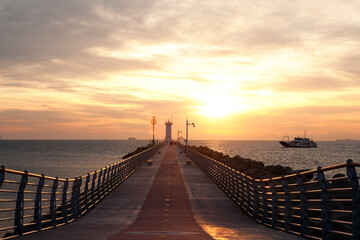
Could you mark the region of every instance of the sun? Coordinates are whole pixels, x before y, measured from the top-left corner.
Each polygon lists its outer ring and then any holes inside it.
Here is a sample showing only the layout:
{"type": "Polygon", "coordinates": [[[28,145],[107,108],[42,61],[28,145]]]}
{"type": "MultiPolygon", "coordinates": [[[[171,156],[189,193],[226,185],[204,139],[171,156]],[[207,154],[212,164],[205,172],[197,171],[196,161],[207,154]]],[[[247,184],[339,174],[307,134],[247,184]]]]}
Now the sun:
{"type": "Polygon", "coordinates": [[[202,105],[198,107],[198,113],[200,113],[202,115],[209,117],[224,117],[232,113],[234,111],[233,110],[227,101],[225,101],[222,99],[212,99],[208,101],[207,101],[202,105]]]}
{"type": "Polygon", "coordinates": [[[227,117],[232,114],[237,113],[244,111],[246,107],[244,105],[240,97],[234,96],[228,94],[220,93],[210,93],[205,95],[205,97],[201,100],[199,105],[195,107],[197,110],[196,112],[202,115],[207,117],[211,117],[220,118],[227,117]]]}

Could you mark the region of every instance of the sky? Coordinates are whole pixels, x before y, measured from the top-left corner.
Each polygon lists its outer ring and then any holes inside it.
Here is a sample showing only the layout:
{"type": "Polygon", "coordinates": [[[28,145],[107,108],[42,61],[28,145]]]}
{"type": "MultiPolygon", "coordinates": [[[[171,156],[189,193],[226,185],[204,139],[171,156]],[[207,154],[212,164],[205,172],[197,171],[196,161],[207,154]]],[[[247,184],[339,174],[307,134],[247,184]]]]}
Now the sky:
{"type": "Polygon", "coordinates": [[[173,120],[173,136],[185,136],[185,123],[187,118],[196,125],[189,129],[189,139],[240,140],[281,140],[284,134],[294,137],[305,133],[315,140],[332,140],[345,138],[360,139],[360,0],[271,0],[212,0],[204,1],[186,0],[180,1],[164,0],[0,0],[0,135],[4,139],[126,139],[131,136],[140,139],[152,139],[151,117],[156,116],[155,139],[165,138],[165,120],[173,120]]]}

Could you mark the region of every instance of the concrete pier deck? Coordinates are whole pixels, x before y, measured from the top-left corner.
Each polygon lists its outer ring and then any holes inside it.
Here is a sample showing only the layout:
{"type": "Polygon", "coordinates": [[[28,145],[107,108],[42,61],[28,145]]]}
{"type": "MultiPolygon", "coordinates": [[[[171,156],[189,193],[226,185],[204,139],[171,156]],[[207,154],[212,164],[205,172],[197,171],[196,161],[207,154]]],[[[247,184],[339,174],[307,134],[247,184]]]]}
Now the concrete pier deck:
{"type": "Polygon", "coordinates": [[[80,239],[109,240],[132,239],[144,240],[151,239],[195,239],[242,240],[255,239],[260,240],[285,239],[289,240],[301,239],[296,236],[271,229],[260,224],[242,213],[236,205],[195,165],[186,165],[187,157],[176,147],[163,147],[160,154],[156,154],[152,159],[154,164],[150,167],[145,165],[124,182],[87,215],[75,222],[58,228],[22,237],[19,239],[34,239],[38,240],[47,239],[80,239]]]}

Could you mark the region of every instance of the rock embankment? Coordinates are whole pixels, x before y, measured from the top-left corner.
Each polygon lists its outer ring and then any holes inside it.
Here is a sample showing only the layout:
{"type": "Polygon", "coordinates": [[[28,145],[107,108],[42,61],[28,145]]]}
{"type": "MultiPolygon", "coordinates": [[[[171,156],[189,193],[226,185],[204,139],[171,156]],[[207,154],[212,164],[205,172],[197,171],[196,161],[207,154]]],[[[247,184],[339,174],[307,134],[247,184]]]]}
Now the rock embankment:
{"type": "Polygon", "coordinates": [[[277,165],[273,165],[265,166],[263,162],[257,161],[247,158],[243,158],[238,155],[231,157],[220,152],[215,151],[205,146],[191,146],[192,149],[204,155],[226,164],[226,165],[254,178],[267,178],[276,177],[280,176],[284,174],[290,174],[294,172],[290,167],[286,166],[277,165]]]}
{"type": "Polygon", "coordinates": [[[122,157],[122,159],[125,159],[137,154],[150,148],[154,146],[155,145],[150,144],[149,145],[141,147],[139,147],[134,151],[129,153],[122,157]]]}

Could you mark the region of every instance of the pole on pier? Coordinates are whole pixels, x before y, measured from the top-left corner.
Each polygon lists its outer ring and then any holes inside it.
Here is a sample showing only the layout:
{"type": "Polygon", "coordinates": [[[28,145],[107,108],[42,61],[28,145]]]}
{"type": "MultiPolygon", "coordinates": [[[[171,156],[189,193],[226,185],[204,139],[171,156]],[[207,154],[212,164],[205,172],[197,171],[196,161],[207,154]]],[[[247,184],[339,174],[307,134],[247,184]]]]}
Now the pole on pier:
{"type": "Polygon", "coordinates": [[[178,134],[177,141],[178,145],[180,141],[179,138],[179,133],[182,133],[182,131],[178,130],[178,134]]]}
{"type": "Polygon", "coordinates": [[[151,123],[153,127],[153,136],[152,145],[155,145],[154,132],[154,127],[157,121],[156,122],[155,116],[153,116],[150,122],[151,122],[151,123]]]}
{"type": "Polygon", "coordinates": [[[188,123],[188,118],[186,121],[186,153],[188,156],[188,126],[191,125],[194,127],[195,127],[195,123],[188,123]]]}

